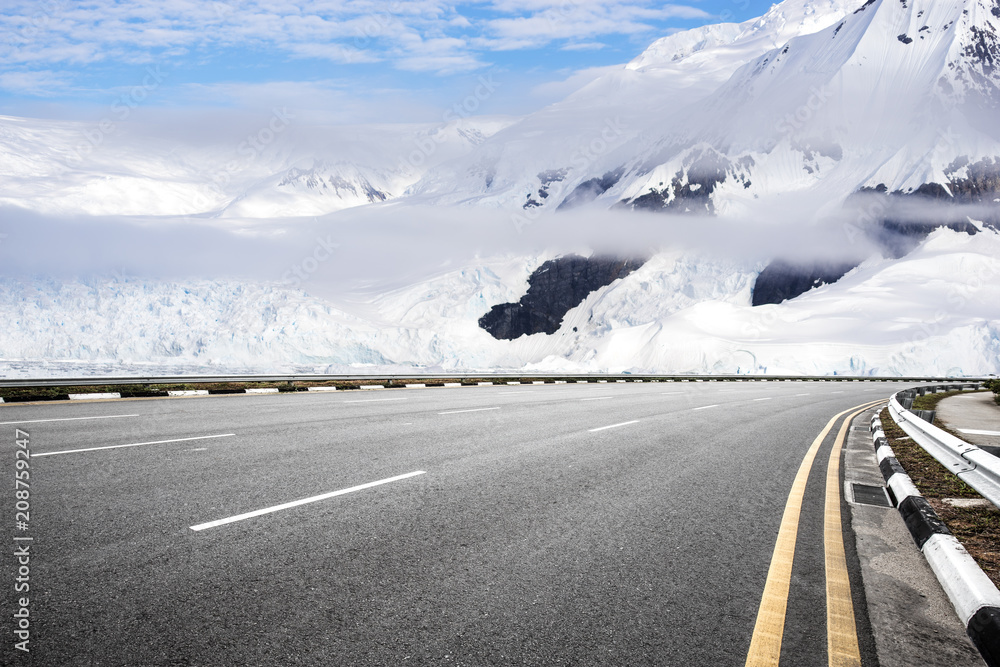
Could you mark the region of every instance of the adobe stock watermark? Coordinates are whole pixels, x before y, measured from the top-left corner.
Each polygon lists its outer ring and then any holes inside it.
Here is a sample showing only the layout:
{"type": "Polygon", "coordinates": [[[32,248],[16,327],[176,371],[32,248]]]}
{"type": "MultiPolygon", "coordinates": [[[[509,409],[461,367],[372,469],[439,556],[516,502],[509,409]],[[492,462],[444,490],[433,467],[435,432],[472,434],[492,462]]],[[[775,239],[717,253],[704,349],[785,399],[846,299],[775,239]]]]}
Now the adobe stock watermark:
{"type": "Polygon", "coordinates": [[[31,484],[31,450],[29,433],[18,428],[14,432],[16,445],[13,464],[14,474],[14,496],[13,501],[15,533],[13,537],[14,577],[12,589],[15,594],[14,603],[13,623],[14,649],[29,654],[32,628],[31,618],[31,549],[33,538],[30,534],[31,484]]]}
{"type": "Polygon", "coordinates": [[[137,108],[160,86],[167,76],[158,65],[146,68],[144,77],[140,83],[134,86],[111,103],[110,108],[110,114],[99,121],[94,126],[83,131],[84,141],[76,145],[72,150],[71,159],[76,162],[81,162],[103,144],[106,138],[118,130],[118,123],[126,121],[137,108]]]}
{"type": "Polygon", "coordinates": [[[316,242],[311,252],[290,267],[282,276],[282,285],[291,288],[298,288],[317,271],[321,265],[330,260],[340,245],[335,243],[328,234],[325,238],[317,237],[316,242]]]}
{"type": "Polygon", "coordinates": [[[961,283],[954,283],[950,286],[945,299],[948,307],[938,308],[930,319],[917,325],[919,330],[907,339],[912,346],[927,342],[935,336],[944,335],[949,331],[943,327],[947,318],[964,308],[987,287],[995,284],[1000,272],[1000,268],[995,261],[983,266],[971,273],[961,283]]]}
{"type": "Polygon", "coordinates": [[[64,0],[57,1],[49,0],[35,4],[36,11],[29,17],[27,17],[26,23],[14,31],[7,33],[5,41],[12,43],[18,38],[27,41],[36,37],[53,22],[53,16],[69,9],[71,3],[64,0]]]}
{"type": "Polygon", "coordinates": [[[363,25],[355,27],[354,45],[360,49],[364,48],[373,40],[384,36],[394,21],[394,14],[402,9],[403,3],[398,0],[393,0],[384,10],[367,14],[363,25]]]}
{"type": "MultiPolygon", "coordinates": [[[[470,117],[478,111],[483,103],[491,97],[501,85],[495,78],[492,71],[478,77],[477,82],[470,94],[447,109],[442,116],[442,121],[446,123],[470,117]]],[[[397,165],[397,169],[404,172],[411,168],[421,167],[437,152],[439,145],[445,141],[447,135],[440,133],[418,136],[413,139],[414,150],[400,159],[397,165]]]]}
{"type": "Polygon", "coordinates": [[[865,205],[860,212],[855,220],[845,222],[842,226],[842,230],[849,244],[854,246],[860,238],[867,238],[867,232],[876,225],[882,222],[890,207],[890,200],[889,195],[872,194],[868,198],[865,205]]]}
{"type": "Polygon", "coordinates": [[[832,90],[826,83],[818,87],[814,86],[810,87],[810,95],[804,103],[797,108],[794,112],[787,114],[776,123],[776,130],[783,135],[789,135],[801,129],[810,121],[826,106],[833,94],[832,90]]]}
{"type": "MultiPolygon", "coordinates": [[[[249,134],[235,148],[237,155],[241,158],[228,161],[219,169],[210,175],[208,190],[218,199],[223,199],[226,194],[224,188],[231,183],[232,177],[250,164],[290,126],[295,117],[285,106],[280,109],[273,107],[271,115],[267,122],[249,134]]],[[[201,212],[218,203],[199,191],[195,196],[193,203],[201,212]]]]}
{"type": "MultiPolygon", "coordinates": [[[[600,158],[621,145],[628,127],[618,116],[611,118],[605,119],[603,126],[591,139],[582,141],[571,155],[570,165],[578,174],[585,174],[600,158]]],[[[542,214],[544,207],[539,206],[521,210],[510,217],[512,223],[519,234],[523,232],[524,228],[535,223],[542,214]]],[[[563,200],[565,194],[566,180],[559,180],[551,183],[551,188],[548,192],[547,201],[563,200]]]]}

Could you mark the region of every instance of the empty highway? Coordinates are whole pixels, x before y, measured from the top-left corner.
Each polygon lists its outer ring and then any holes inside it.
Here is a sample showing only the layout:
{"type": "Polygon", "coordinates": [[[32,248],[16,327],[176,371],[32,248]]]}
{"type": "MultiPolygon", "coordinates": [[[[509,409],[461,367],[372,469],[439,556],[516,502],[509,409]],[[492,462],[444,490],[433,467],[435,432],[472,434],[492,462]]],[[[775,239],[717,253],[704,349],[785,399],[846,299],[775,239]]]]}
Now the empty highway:
{"type": "MultiPolygon", "coordinates": [[[[809,448],[836,414],[888,396],[900,385],[856,382],[700,382],[533,385],[229,396],[0,406],[7,545],[3,587],[9,589],[18,568],[13,558],[16,438],[30,446],[30,535],[31,657],[3,645],[3,664],[75,665],[743,665],[747,659],[790,490],[809,448]]],[[[827,461],[841,422],[836,422],[820,444],[804,493],[783,629],[778,626],[782,662],[803,667],[828,665],[823,522],[827,461]]],[[[875,664],[849,535],[844,536],[862,665],[875,664]]]]}

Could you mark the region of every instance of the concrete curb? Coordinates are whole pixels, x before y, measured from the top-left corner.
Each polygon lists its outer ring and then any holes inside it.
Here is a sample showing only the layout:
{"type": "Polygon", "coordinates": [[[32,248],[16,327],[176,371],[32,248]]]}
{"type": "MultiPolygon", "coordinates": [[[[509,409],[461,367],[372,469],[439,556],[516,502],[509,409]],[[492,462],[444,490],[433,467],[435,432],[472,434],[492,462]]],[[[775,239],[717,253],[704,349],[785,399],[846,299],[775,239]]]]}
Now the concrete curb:
{"type": "Polygon", "coordinates": [[[925,498],[919,492],[896,458],[885,437],[880,418],[875,414],[870,423],[872,443],[876,451],[876,457],[891,499],[902,517],[912,537],[933,571],[952,604],[968,635],[989,667],[1000,667],[1000,592],[961,544],[948,529],[925,498]]]}

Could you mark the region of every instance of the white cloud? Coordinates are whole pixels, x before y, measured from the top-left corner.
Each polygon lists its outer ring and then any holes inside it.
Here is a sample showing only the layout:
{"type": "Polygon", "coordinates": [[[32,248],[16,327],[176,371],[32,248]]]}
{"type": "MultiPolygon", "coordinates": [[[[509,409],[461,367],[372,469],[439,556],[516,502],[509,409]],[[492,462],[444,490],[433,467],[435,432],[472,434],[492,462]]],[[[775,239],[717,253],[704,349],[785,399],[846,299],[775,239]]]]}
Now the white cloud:
{"type": "Polygon", "coordinates": [[[535,86],[530,90],[533,97],[540,98],[545,101],[561,99],[574,92],[601,76],[610,72],[622,69],[621,65],[588,68],[576,71],[566,78],[562,80],[546,82],[535,86]]]}
{"type": "Polygon", "coordinates": [[[599,42],[581,42],[579,43],[571,43],[560,47],[560,50],[571,51],[600,50],[606,47],[606,44],[599,42]]]}
{"type": "Polygon", "coordinates": [[[48,71],[31,71],[29,72],[6,72],[0,73],[0,89],[18,93],[27,93],[41,97],[47,97],[55,95],[57,91],[65,88],[68,84],[68,78],[64,73],[48,71]]]}
{"type": "Polygon", "coordinates": [[[520,16],[495,18],[488,22],[489,46],[501,50],[524,48],[525,43],[540,47],[557,40],[580,40],[607,35],[632,35],[656,31],[655,22],[673,18],[704,19],[711,16],[698,8],[676,5],[651,6],[643,1],[587,0],[556,2],[544,0],[502,0],[496,4],[510,12],[522,11],[520,16]]]}
{"type": "Polygon", "coordinates": [[[397,89],[374,88],[358,91],[354,82],[329,79],[318,81],[278,81],[258,83],[242,83],[229,82],[209,84],[188,84],[182,87],[184,99],[194,107],[204,109],[233,107],[267,114],[274,108],[286,108],[295,114],[297,124],[305,125],[328,124],[348,124],[399,121],[432,121],[441,118],[439,109],[415,98],[411,92],[397,89]],[[400,109],[406,110],[405,118],[400,116],[400,109]]]}
{"type": "Polygon", "coordinates": [[[199,2],[195,0],[91,0],[85,4],[70,0],[11,0],[0,11],[0,32],[7,38],[0,46],[0,63],[16,67],[32,66],[42,70],[56,63],[75,66],[106,62],[150,63],[187,56],[211,59],[221,51],[246,49],[293,58],[313,58],[343,64],[385,61],[399,69],[453,74],[487,66],[483,51],[537,48],[565,41],[567,50],[598,48],[598,37],[662,32],[666,20],[708,18],[708,14],[695,7],[671,4],[660,5],[650,0],[473,0],[455,5],[438,0],[398,0],[388,3],[371,0],[231,0],[227,2],[199,2]]]}

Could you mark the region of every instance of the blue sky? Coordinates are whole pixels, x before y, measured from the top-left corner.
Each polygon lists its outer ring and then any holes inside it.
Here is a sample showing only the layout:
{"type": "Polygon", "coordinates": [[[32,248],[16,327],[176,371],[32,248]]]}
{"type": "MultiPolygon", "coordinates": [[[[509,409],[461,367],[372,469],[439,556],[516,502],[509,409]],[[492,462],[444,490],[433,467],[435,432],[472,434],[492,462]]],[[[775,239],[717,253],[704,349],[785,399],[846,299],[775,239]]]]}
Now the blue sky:
{"type": "Polygon", "coordinates": [[[280,104],[323,123],[432,121],[479,86],[483,77],[495,84],[496,91],[477,112],[523,114],[559,98],[608,67],[629,61],[657,38],[675,31],[724,20],[741,21],[763,14],[772,3],[760,0],[690,0],[673,4],[642,0],[484,0],[450,3],[439,0],[242,0],[219,2],[199,0],[13,0],[0,9],[0,114],[24,116],[88,117],[114,106],[142,110],[264,109],[280,104]]]}

